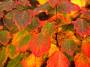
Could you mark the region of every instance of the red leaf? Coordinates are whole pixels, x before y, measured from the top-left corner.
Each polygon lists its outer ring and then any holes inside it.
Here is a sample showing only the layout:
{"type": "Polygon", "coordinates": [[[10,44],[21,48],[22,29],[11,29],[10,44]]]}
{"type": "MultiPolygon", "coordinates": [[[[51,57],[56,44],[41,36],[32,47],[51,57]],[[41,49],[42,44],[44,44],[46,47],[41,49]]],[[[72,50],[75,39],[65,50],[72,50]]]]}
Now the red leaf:
{"type": "Polygon", "coordinates": [[[70,64],[68,59],[67,58],[62,52],[58,51],[56,52],[51,56],[47,62],[47,67],[69,67],[69,63],[70,64]]]}
{"type": "Polygon", "coordinates": [[[69,1],[64,1],[58,6],[57,10],[58,12],[67,13],[71,13],[73,11],[77,11],[81,9],[76,5],[74,4],[69,1]]]}
{"type": "Polygon", "coordinates": [[[30,48],[32,52],[33,53],[37,56],[41,56],[47,53],[50,47],[50,42],[51,44],[50,38],[47,34],[47,36],[43,36],[42,34],[37,34],[33,36],[29,43],[30,44],[30,48]]]}
{"type": "Polygon", "coordinates": [[[90,67],[90,59],[86,57],[82,54],[81,55],[80,53],[76,55],[74,59],[75,65],[75,67],[90,67]]]}
{"type": "Polygon", "coordinates": [[[88,22],[84,19],[82,19],[78,18],[74,23],[74,28],[77,34],[78,34],[82,37],[86,37],[86,36],[90,35],[90,26],[88,22]]]}
{"type": "Polygon", "coordinates": [[[89,57],[90,57],[90,52],[89,54],[90,50],[90,42],[86,43],[85,42],[82,46],[82,50],[83,54],[89,57]]]}
{"type": "Polygon", "coordinates": [[[73,56],[76,49],[76,46],[74,40],[68,39],[64,39],[63,44],[61,46],[61,51],[62,51],[67,54],[71,56],[73,56]]]}

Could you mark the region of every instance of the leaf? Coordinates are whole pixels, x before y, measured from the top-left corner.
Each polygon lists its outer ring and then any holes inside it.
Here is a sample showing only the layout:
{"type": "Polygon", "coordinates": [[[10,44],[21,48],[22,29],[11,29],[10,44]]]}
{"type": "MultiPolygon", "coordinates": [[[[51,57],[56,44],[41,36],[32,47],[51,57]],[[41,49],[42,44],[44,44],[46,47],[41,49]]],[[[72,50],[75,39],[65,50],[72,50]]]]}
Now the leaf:
{"type": "MultiPolygon", "coordinates": [[[[18,31],[18,29],[16,25],[15,25],[11,19],[4,18],[4,21],[3,19],[5,27],[12,33],[14,33],[18,31]]],[[[12,16],[10,13],[9,18],[13,18],[10,16],[12,16]]]]}
{"type": "Polygon", "coordinates": [[[59,51],[59,49],[55,44],[51,44],[51,47],[50,47],[48,56],[50,57],[54,52],[59,51]]]}
{"type": "Polygon", "coordinates": [[[69,30],[73,31],[74,29],[74,25],[73,24],[69,24],[67,25],[62,25],[62,29],[65,31],[69,30]]]}
{"type": "Polygon", "coordinates": [[[85,7],[86,3],[86,0],[71,0],[71,2],[79,6],[80,8],[85,7]]]}
{"type": "Polygon", "coordinates": [[[0,52],[0,65],[2,65],[3,66],[6,61],[7,57],[6,48],[4,47],[2,47],[2,50],[0,52]]]}
{"type": "Polygon", "coordinates": [[[33,54],[31,54],[27,57],[25,58],[20,62],[22,63],[22,67],[41,67],[42,61],[42,57],[37,57],[33,54]]]}
{"type": "Polygon", "coordinates": [[[90,52],[89,54],[90,50],[90,42],[86,42],[82,44],[81,49],[82,53],[86,56],[90,58],[90,52]]]}
{"type": "Polygon", "coordinates": [[[12,44],[16,46],[19,50],[23,52],[27,50],[29,45],[29,43],[28,45],[30,38],[31,40],[31,35],[29,34],[30,33],[25,30],[22,31],[20,31],[15,34],[12,41],[12,44]]]}
{"type": "Polygon", "coordinates": [[[45,67],[69,67],[70,63],[67,57],[60,51],[56,51],[48,60],[47,62],[47,66],[45,67]],[[53,62],[54,62],[54,63],[53,64],[53,62]]]}
{"type": "Polygon", "coordinates": [[[28,25],[26,29],[29,31],[33,30],[34,29],[39,26],[39,23],[38,23],[36,18],[32,18],[32,20],[31,24],[28,25]]]}
{"type": "Polygon", "coordinates": [[[48,0],[48,2],[52,7],[53,8],[54,8],[59,5],[60,5],[61,1],[62,0],[48,0]]]}
{"type": "MultiPolygon", "coordinates": [[[[11,11],[5,15],[5,20],[4,20],[6,24],[10,25],[11,22],[11,25],[15,25],[20,31],[21,29],[25,29],[29,24],[31,24],[31,21],[32,21],[32,11],[31,10],[25,10],[25,8],[21,8],[19,9],[19,7],[17,8],[17,10],[13,10],[13,11],[11,11]],[[22,9],[20,10],[20,9],[22,9]],[[8,22],[7,21],[8,21],[8,22]]],[[[12,27],[11,28],[12,28],[12,27]]]]}
{"type": "Polygon", "coordinates": [[[40,0],[36,0],[42,5],[44,4],[48,1],[46,0],[42,0],[44,1],[40,0]]]}
{"type": "Polygon", "coordinates": [[[19,65],[21,66],[20,63],[21,59],[22,61],[23,55],[19,54],[21,55],[19,55],[15,58],[9,61],[7,65],[7,67],[15,67],[19,65]]]}
{"type": "Polygon", "coordinates": [[[34,53],[35,56],[42,56],[47,53],[50,47],[51,42],[50,37],[51,36],[46,35],[48,36],[46,36],[41,33],[40,33],[38,34],[37,34],[33,36],[32,37],[32,38],[29,43],[30,51],[31,49],[32,53],[34,53]]]}
{"type": "Polygon", "coordinates": [[[8,48],[9,52],[9,57],[11,58],[15,58],[17,55],[18,57],[19,51],[17,51],[16,47],[14,45],[10,44],[8,48]]]}
{"type": "Polygon", "coordinates": [[[16,26],[20,29],[18,30],[23,29],[29,25],[27,24],[30,24],[31,23],[32,15],[30,15],[31,12],[27,10],[28,11],[17,11],[14,15],[14,19],[13,19],[16,25],[16,26]]]}
{"type": "Polygon", "coordinates": [[[76,5],[68,1],[63,1],[57,8],[57,12],[60,12],[64,14],[68,14],[69,12],[69,14],[73,11],[78,11],[80,8],[76,5]]]}
{"type": "Polygon", "coordinates": [[[89,32],[90,28],[90,25],[87,20],[78,18],[73,24],[74,24],[74,28],[76,33],[81,37],[85,37],[89,35],[90,35],[90,30],[89,32]]]}
{"type": "Polygon", "coordinates": [[[79,53],[74,57],[75,67],[89,67],[90,66],[90,62],[89,58],[88,58],[81,53],[79,53]]]}
{"type": "Polygon", "coordinates": [[[9,0],[1,2],[0,3],[0,11],[6,10],[4,11],[9,11],[16,7],[16,4],[13,2],[15,1],[9,0]]]}
{"type": "Polygon", "coordinates": [[[47,22],[43,27],[41,31],[42,33],[46,35],[47,33],[47,35],[51,35],[53,31],[54,30],[53,25],[52,23],[47,22]]]}
{"type": "Polygon", "coordinates": [[[74,40],[68,39],[64,39],[64,40],[61,46],[61,51],[62,51],[67,54],[71,56],[73,56],[76,49],[76,46],[74,40]]]}
{"type": "Polygon", "coordinates": [[[8,43],[10,39],[10,37],[11,37],[9,32],[5,30],[1,30],[3,31],[0,31],[0,43],[4,45],[8,44],[8,43]]]}
{"type": "Polygon", "coordinates": [[[82,10],[81,12],[81,16],[79,17],[86,19],[86,20],[90,20],[90,10],[82,10]]]}
{"type": "Polygon", "coordinates": [[[18,0],[20,1],[16,0],[15,3],[18,5],[29,6],[30,6],[29,0],[18,0]]]}

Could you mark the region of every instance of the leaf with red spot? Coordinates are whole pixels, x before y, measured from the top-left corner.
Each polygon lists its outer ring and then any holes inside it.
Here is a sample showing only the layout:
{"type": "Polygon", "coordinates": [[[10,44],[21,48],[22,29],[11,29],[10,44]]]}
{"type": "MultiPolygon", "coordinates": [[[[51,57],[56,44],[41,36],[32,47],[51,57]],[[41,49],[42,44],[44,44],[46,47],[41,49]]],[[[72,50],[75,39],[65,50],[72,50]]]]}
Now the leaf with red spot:
{"type": "Polygon", "coordinates": [[[73,21],[75,31],[78,35],[82,37],[86,37],[86,36],[90,35],[90,25],[88,21],[87,20],[78,18],[74,23],[73,21]]]}
{"type": "Polygon", "coordinates": [[[47,62],[47,66],[45,67],[69,67],[70,63],[68,59],[61,51],[58,51],[56,52],[49,58],[47,62]]]}

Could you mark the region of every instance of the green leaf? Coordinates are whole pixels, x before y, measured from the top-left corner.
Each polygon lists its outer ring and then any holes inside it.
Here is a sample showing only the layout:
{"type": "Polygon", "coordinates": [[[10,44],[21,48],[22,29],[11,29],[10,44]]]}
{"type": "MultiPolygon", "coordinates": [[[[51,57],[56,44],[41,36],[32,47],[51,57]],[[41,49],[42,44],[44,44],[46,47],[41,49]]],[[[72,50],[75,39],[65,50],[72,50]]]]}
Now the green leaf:
{"type": "Polygon", "coordinates": [[[25,30],[17,32],[13,38],[12,43],[13,45],[17,45],[18,48],[22,48],[23,46],[27,46],[29,41],[31,38],[31,36],[28,31],[25,30]]]}
{"type": "Polygon", "coordinates": [[[14,33],[18,31],[18,29],[16,25],[15,25],[11,19],[12,17],[12,15],[8,14],[8,18],[6,18],[3,20],[6,28],[12,33],[14,33]]]}
{"type": "Polygon", "coordinates": [[[8,31],[4,30],[0,31],[0,43],[5,45],[6,44],[9,42],[10,37],[10,33],[8,31]]]}
{"type": "Polygon", "coordinates": [[[61,50],[65,53],[71,55],[69,56],[73,56],[74,53],[76,49],[76,46],[74,41],[70,39],[64,39],[64,40],[61,46],[61,50]]]}
{"type": "Polygon", "coordinates": [[[42,29],[41,32],[47,34],[51,35],[53,31],[53,24],[48,22],[47,22],[42,29]]]}
{"type": "Polygon", "coordinates": [[[73,31],[74,29],[74,28],[73,24],[69,24],[67,25],[62,25],[62,29],[65,31],[69,30],[73,31]]]}
{"type": "Polygon", "coordinates": [[[9,61],[7,65],[7,67],[17,67],[17,66],[20,67],[21,67],[20,63],[21,59],[22,61],[23,55],[21,54],[19,55],[15,58],[9,61]],[[18,66],[18,65],[19,65],[20,66],[18,66]]]}
{"type": "Polygon", "coordinates": [[[5,61],[7,56],[6,53],[6,48],[4,47],[2,47],[2,50],[0,52],[0,65],[3,65],[5,61]]]}
{"type": "Polygon", "coordinates": [[[30,41],[31,37],[30,35],[26,35],[26,36],[22,38],[22,40],[18,43],[20,44],[19,47],[22,47],[24,45],[28,45],[26,44],[30,41]]]}
{"type": "Polygon", "coordinates": [[[9,46],[10,56],[13,57],[17,54],[15,53],[16,51],[16,49],[14,45],[10,44],[9,46]]]}
{"type": "Polygon", "coordinates": [[[33,18],[31,24],[30,23],[26,29],[29,31],[37,27],[38,25],[39,27],[39,24],[37,20],[35,19],[37,18],[33,18]]]}

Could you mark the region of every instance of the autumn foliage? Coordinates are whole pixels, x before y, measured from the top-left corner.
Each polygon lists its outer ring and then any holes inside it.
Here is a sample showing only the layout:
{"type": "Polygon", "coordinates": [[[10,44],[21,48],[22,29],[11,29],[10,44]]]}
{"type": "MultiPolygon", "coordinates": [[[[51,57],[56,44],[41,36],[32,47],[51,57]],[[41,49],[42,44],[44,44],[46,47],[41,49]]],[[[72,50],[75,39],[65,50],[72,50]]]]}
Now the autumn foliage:
{"type": "Polygon", "coordinates": [[[90,1],[88,0],[0,0],[0,67],[90,67],[90,1]]]}

